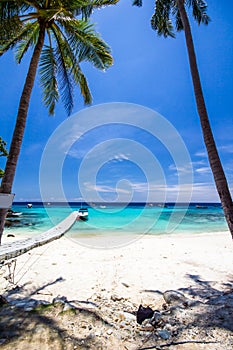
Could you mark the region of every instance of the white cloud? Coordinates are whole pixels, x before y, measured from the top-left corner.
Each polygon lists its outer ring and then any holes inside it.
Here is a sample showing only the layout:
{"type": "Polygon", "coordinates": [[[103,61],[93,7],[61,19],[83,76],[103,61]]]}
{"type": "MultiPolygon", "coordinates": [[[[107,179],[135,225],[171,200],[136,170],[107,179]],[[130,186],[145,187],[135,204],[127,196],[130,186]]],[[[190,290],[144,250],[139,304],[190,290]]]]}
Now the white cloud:
{"type": "Polygon", "coordinates": [[[202,174],[210,173],[211,172],[209,167],[201,167],[194,170],[197,171],[195,172],[202,174]]]}
{"type": "Polygon", "coordinates": [[[203,160],[193,161],[192,163],[193,167],[203,165],[203,166],[208,164],[208,163],[207,159],[201,159],[203,160]]]}
{"type": "Polygon", "coordinates": [[[190,165],[188,164],[182,167],[176,166],[175,164],[171,164],[170,166],[169,164],[169,170],[177,172],[178,174],[182,173],[184,174],[188,174],[192,173],[193,169],[192,170],[192,165],[190,165]]]}
{"type": "Polygon", "coordinates": [[[204,149],[203,151],[199,151],[194,154],[194,156],[201,157],[205,157],[206,159],[207,155],[207,153],[204,149]]]}
{"type": "Polygon", "coordinates": [[[92,190],[102,193],[114,193],[118,192],[120,193],[124,193],[128,194],[129,192],[130,191],[122,188],[117,188],[113,186],[101,185],[92,184],[88,183],[85,183],[84,185],[86,190],[91,191],[89,190],[94,191],[92,190]]]}
{"type": "Polygon", "coordinates": [[[231,145],[226,145],[218,147],[219,150],[224,152],[227,153],[233,153],[233,144],[229,144],[231,145]]]}

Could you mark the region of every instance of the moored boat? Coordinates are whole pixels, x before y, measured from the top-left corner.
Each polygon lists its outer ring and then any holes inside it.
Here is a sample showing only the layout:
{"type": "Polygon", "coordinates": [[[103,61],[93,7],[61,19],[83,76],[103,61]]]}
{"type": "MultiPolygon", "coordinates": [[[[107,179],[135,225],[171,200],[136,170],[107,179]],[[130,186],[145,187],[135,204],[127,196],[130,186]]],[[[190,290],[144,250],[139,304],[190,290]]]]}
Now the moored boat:
{"type": "Polygon", "coordinates": [[[78,212],[78,218],[84,221],[88,220],[88,209],[86,208],[80,208],[78,212]]]}

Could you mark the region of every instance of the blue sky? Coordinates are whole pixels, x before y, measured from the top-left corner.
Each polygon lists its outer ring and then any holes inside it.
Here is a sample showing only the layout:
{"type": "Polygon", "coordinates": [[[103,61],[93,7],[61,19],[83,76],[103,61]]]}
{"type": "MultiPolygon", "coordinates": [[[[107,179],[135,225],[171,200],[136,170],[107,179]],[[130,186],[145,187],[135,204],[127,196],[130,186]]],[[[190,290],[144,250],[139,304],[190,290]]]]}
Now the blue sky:
{"type": "MultiPolygon", "coordinates": [[[[121,0],[119,4],[95,12],[92,18],[97,30],[112,49],[115,64],[104,73],[96,70],[88,64],[83,65],[93,96],[93,109],[100,104],[117,102],[140,105],[156,111],[172,124],[183,140],[191,159],[193,170],[193,201],[218,201],[203,142],[195,104],[183,32],[178,34],[176,39],[166,39],[159,37],[150,29],[150,19],[153,9],[153,1],[145,1],[142,8],[131,7],[131,0],[121,0]]],[[[144,200],[149,192],[146,172],[150,152],[155,162],[154,179],[150,179],[149,186],[160,182],[166,201],[176,200],[179,187],[177,174],[184,174],[187,167],[178,168],[174,161],[174,154],[168,150],[165,144],[141,129],[131,125],[114,125],[112,118],[110,124],[103,127],[99,126],[85,134],[76,132],[76,138],[70,139],[71,135],[61,134],[61,144],[67,141],[70,146],[62,165],[62,184],[65,196],[68,200],[77,200],[84,195],[80,191],[80,186],[87,189],[88,200],[95,200],[90,191],[94,191],[105,200],[115,200],[118,194],[123,199],[144,200]],[[97,172],[94,168],[94,162],[89,161],[85,174],[95,174],[95,183],[84,184],[85,180],[78,178],[81,162],[92,158],[90,152],[94,152],[93,160],[99,153],[107,155],[97,172]],[[123,141],[127,140],[132,149],[139,147],[143,152],[136,162],[123,141]],[[114,140],[122,138],[122,143],[114,140]],[[144,149],[148,154],[143,155],[144,149]]],[[[201,77],[209,116],[224,168],[231,188],[233,188],[233,114],[232,110],[233,74],[233,24],[231,19],[233,7],[232,1],[228,0],[223,3],[216,0],[208,0],[208,12],[212,20],[209,26],[199,26],[191,21],[201,77]]],[[[24,142],[19,161],[13,190],[16,200],[40,200],[39,172],[42,153],[49,139],[62,123],[68,120],[62,105],[58,104],[55,117],[49,117],[41,101],[41,92],[37,81],[33,90],[24,142]]],[[[14,61],[13,53],[9,52],[0,58],[0,84],[1,94],[0,105],[1,113],[0,134],[9,144],[13,130],[17,108],[28,65],[29,56],[18,66],[14,61]]],[[[88,111],[84,105],[77,91],[73,115],[80,111],[79,118],[88,111]]],[[[52,175],[47,177],[48,200],[61,200],[60,195],[48,192],[53,183],[52,175]]],[[[162,199],[152,188],[155,201],[162,199]]],[[[191,185],[183,179],[183,191],[191,185]]],[[[174,142],[174,152],[178,146],[174,142]]]]}

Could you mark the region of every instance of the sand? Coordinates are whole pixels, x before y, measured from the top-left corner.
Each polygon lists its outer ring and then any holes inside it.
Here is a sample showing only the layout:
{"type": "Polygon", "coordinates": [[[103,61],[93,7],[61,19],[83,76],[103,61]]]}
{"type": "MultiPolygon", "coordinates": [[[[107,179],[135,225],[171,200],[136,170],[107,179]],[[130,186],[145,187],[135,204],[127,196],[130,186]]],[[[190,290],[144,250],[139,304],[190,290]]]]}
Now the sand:
{"type": "MultiPolygon", "coordinates": [[[[24,294],[29,294],[39,288],[46,299],[50,300],[58,295],[64,295],[69,299],[81,299],[86,300],[92,297],[93,293],[105,291],[126,297],[136,303],[142,302],[144,296],[147,300],[148,296],[142,295],[142,290],[151,290],[163,292],[169,289],[177,289],[197,285],[199,280],[207,282],[215,288],[219,288],[225,283],[233,280],[233,257],[232,250],[233,246],[231,238],[228,232],[210,234],[188,235],[145,236],[133,242],[128,242],[120,248],[110,248],[116,244],[106,243],[107,249],[96,248],[95,240],[82,240],[76,241],[64,237],[49,244],[35,249],[17,258],[15,274],[15,284],[24,285],[24,294]],[[89,247],[83,246],[88,243],[89,247]]],[[[123,242],[118,237],[118,246],[123,242]]],[[[143,300],[146,304],[153,301],[143,300]]],[[[16,238],[8,238],[7,242],[16,238]]]]}

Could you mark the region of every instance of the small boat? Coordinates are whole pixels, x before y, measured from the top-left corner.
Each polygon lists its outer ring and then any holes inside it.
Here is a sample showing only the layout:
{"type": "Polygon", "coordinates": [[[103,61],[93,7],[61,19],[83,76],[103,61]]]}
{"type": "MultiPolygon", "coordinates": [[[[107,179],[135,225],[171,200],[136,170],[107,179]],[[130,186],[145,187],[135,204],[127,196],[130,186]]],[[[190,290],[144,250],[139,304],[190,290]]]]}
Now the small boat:
{"type": "Polygon", "coordinates": [[[209,206],[201,205],[196,205],[196,208],[199,209],[207,209],[208,207],[209,206]]]}
{"type": "Polygon", "coordinates": [[[78,212],[78,218],[84,221],[87,221],[88,219],[88,209],[86,208],[80,208],[78,212]]]}
{"type": "Polygon", "coordinates": [[[27,206],[27,208],[32,208],[33,205],[30,203],[28,203],[27,206]]]}

